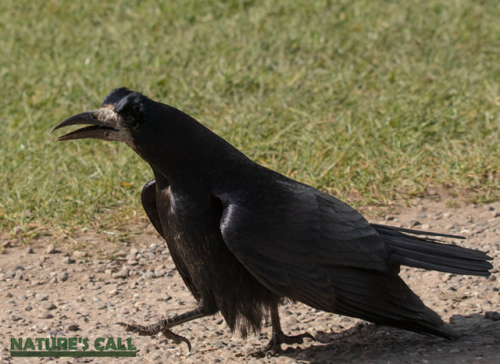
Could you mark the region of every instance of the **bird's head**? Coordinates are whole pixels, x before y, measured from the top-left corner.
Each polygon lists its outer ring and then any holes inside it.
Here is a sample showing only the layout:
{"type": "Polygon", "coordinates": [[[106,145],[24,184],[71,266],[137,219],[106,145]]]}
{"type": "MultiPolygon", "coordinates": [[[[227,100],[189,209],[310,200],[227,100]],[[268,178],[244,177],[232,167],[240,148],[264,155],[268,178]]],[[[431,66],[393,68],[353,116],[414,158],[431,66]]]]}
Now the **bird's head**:
{"type": "Polygon", "coordinates": [[[173,180],[173,176],[192,174],[192,171],[211,169],[214,164],[224,164],[223,160],[239,160],[245,163],[249,162],[248,158],[228,143],[188,115],[168,105],[154,101],[139,93],[123,88],[119,88],[112,91],[105,99],[100,109],[86,112],[72,116],[62,121],[54,127],[52,131],[71,125],[88,125],[61,136],[55,141],[62,141],[80,139],[98,139],[106,141],[117,141],[124,142],[155,169],[169,176],[169,180],[173,180]]]}
{"type": "Polygon", "coordinates": [[[91,125],[76,130],[59,137],[55,141],[60,141],[91,138],[109,141],[120,141],[132,146],[134,134],[139,133],[140,129],[144,127],[147,105],[151,100],[137,92],[131,91],[126,88],[119,88],[112,91],[105,99],[100,109],[86,112],[72,116],[64,120],[55,126],[51,131],[64,127],[74,125],[91,125]]]}

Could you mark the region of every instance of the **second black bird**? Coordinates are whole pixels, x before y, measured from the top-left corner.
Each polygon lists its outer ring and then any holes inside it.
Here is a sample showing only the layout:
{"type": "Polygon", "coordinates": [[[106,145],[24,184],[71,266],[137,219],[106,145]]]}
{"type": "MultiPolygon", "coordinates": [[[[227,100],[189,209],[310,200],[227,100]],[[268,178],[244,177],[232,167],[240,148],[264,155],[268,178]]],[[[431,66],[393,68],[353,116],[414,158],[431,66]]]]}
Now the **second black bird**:
{"type": "Polygon", "coordinates": [[[184,282],[199,304],[196,309],[149,326],[123,324],[128,331],[134,331],[142,335],[154,335],[160,332],[177,343],[188,340],[171,332],[170,328],[190,320],[221,312],[232,331],[239,327],[244,337],[250,331],[259,332],[265,315],[270,314],[273,333],[271,342],[254,355],[278,354],[282,343],[301,343],[309,334],[286,336],[281,329],[277,307],[286,299],[299,301],[317,309],[450,339],[459,335],[420,300],[398,275],[400,265],[460,274],[488,276],[491,266],[488,256],[482,252],[439,243],[407,234],[425,233],[371,224],[357,211],[334,197],[256,164],[224,140],[181,111],[124,88],[112,91],[105,99],[100,109],[79,114],[62,121],[54,129],[77,124],[91,125],[61,136],[58,141],[87,138],[124,142],[151,166],[155,178],[146,184],[142,192],[142,204],[155,229],[165,239],[174,262],[184,282]]]}

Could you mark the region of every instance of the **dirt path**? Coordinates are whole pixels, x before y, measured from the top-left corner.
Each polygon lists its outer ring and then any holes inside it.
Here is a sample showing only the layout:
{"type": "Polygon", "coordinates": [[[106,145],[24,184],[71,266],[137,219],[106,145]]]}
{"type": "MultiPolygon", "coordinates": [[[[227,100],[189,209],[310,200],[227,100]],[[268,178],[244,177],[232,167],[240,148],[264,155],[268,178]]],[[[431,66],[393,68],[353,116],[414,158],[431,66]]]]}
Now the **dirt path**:
{"type": "Polygon", "coordinates": [[[459,276],[402,267],[402,276],[427,305],[437,312],[464,336],[458,340],[451,342],[314,310],[301,304],[288,304],[280,307],[284,333],[298,334],[307,330],[317,338],[317,342],[308,341],[302,345],[284,346],[285,351],[281,357],[266,359],[247,359],[238,355],[267,343],[270,332],[269,326],[258,336],[252,336],[245,340],[229,332],[221,316],[202,319],[176,327],[173,331],[190,339],[194,350],[188,356],[186,345],[176,346],[159,336],[153,338],[132,336],[132,344],[140,350],[137,358],[10,358],[10,338],[87,337],[92,341],[98,337],[126,338],[131,336],[113,324],[119,321],[143,323],[152,323],[168,314],[185,312],[196,304],[184,286],[163,241],[159,239],[149,226],[141,226],[147,232],[134,236],[129,246],[107,243],[102,234],[84,233],[71,238],[77,241],[93,241],[101,250],[108,245],[113,258],[90,251],[90,257],[69,256],[63,246],[50,255],[47,251],[50,237],[31,242],[32,252],[5,233],[0,243],[10,245],[0,257],[0,360],[4,363],[27,363],[46,362],[69,363],[164,363],[168,362],[199,363],[251,362],[264,363],[500,363],[500,247],[500,203],[483,206],[468,205],[460,208],[448,208],[446,204],[423,200],[410,209],[405,209],[380,219],[369,219],[374,222],[426,230],[466,235],[468,240],[457,242],[463,246],[489,251],[494,258],[494,273],[489,279],[459,276]]]}

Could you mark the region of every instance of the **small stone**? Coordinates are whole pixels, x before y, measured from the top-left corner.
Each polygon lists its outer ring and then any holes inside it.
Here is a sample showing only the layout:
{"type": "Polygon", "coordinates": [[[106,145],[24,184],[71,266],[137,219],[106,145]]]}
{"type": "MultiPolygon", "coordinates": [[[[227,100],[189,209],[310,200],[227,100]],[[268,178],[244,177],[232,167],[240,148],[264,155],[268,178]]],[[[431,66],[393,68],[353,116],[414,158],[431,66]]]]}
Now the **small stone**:
{"type": "Polygon", "coordinates": [[[492,211],[491,210],[490,215],[495,218],[500,216],[500,212],[496,211],[492,211]]]}
{"type": "Polygon", "coordinates": [[[77,331],[79,329],[79,325],[75,323],[74,323],[67,325],[67,330],[70,331],[77,331]]]}
{"type": "Polygon", "coordinates": [[[494,207],[488,205],[484,205],[483,208],[484,209],[487,211],[491,211],[495,210],[494,207]]]}
{"type": "Polygon", "coordinates": [[[19,269],[19,270],[16,271],[15,276],[17,279],[22,280],[24,279],[24,275],[23,271],[19,269]]]}
{"type": "Polygon", "coordinates": [[[454,353],[458,353],[461,351],[458,349],[452,349],[448,352],[451,354],[454,353]]]}
{"type": "Polygon", "coordinates": [[[11,298],[14,296],[9,292],[4,296],[7,298],[11,298]]]}
{"type": "Polygon", "coordinates": [[[41,303],[41,307],[48,311],[53,310],[57,308],[54,304],[48,301],[41,303]]]}
{"type": "Polygon", "coordinates": [[[127,253],[125,251],[121,250],[114,254],[117,257],[126,257],[127,253]]]}
{"type": "Polygon", "coordinates": [[[63,265],[64,264],[71,264],[75,263],[75,260],[71,258],[68,256],[66,257],[62,260],[63,265]]]}
{"type": "Polygon", "coordinates": [[[228,345],[224,342],[222,341],[218,341],[212,344],[213,349],[214,348],[220,348],[218,349],[226,347],[228,345]]]}
{"type": "Polygon", "coordinates": [[[17,226],[13,228],[13,231],[15,235],[17,235],[21,233],[22,232],[22,228],[19,226],[17,226]]]}
{"type": "Polygon", "coordinates": [[[43,301],[48,299],[49,295],[45,293],[39,293],[41,294],[36,294],[35,298],[40,301],[43,301]]]}
{"type": "Polygon", "coordinates": [[[52,254],[56,253],[56,250],[54,244],[49,244],[46,249],[46,253],[48,254],[52,254]]]}
{"type": "Polygon", "coordinates": [[[67,272],[60,272],[57,276],[58,279],[62,282],[64,282],[68,280],[69,276],[67,272]]]}
{"type": "Polygon", "coordinates": [[[394,216],[390,215],[386,215],[388,216],[385,216],[385,220],[389,221],[393,221],[395,219],[394,216]]]}
{"type": "Polygon", "coordinates": [[[34,253],[33,249],[31,247],[27,247],[25,251],[26,251],[26,253],[30,254],[34,253]]]}
{"type": "Polygon", "coordinates": [[[445,218],[450,218],[452,215],[449,213],[444,213],[443,216],[445,218]]]}
{"type": "Polygon", "coordinates": [[[26,311],[31,311],[32,310],[32,306],[28,305],[23,309],[26,311]]]}
{"type": "Polygon", "coordinates": [[[130,272],[129,269],[123,268],[125,269],[123,269],[116,273],[113,273],[112,276],[114,278],[126,278],[128,277],[130,272]]]}
{"type": "Polygon", "coordinates": [[[13,270],[8,270],[10,271],[7,271],[5,275],[7,279],[8,278],[14,278],[16,274],[17,273],[13,270]]]}
{"type": "Polygon", "coordinates": [[[165,293],[164,293],[156,300],[159,301],[166,301],[172,299],[172,297],[165,293]]]}
{"type": "Polygon", "coordinates": [[[52,314],[48,313],[39,313],[38,318],[43,319],[50,319],[54,317],[52,314]]]}
{"type": "Polygon", "coordinates": [[[107,304],[105,303],[100,303],[97,308],[99,309],[97,310],[103,310],[107,308],[107,304]]]}
{"type": "Polygon", "coordinates": [[[462,229],[460,232],[460,234],[464,235],[468,235],[470,234],[470,230],[466,229],[462,229]]]}
{"type": "Polygon", "coordinates": [[[162,270],[156,271],[154,273],[155,278],[159,278],[164,276],[167,272],[165,269],[160,269],[162,270]]]}
{"type": "Polygon", "coordinates": [[[423,224],[422,226],[421,224],[421,229],[424,230],[428,230],[430,229],[430,225],[428,224],[423,224]]]}
{"type": "Polygon", "coordinates": [[[409,223],[409,227],[411,228],[421,224],[419,221],[415,220],[410,220],[409,223]]]}
{"type": "Polygon", "coordinates": [[[10,319],[13,321],[19,321],[23,319],[22,317],[16,314],[12,313],[10,316],[10,319]]]}
{"type": "Polygon", "coordinates": [[[11,246],[11,241],[7,241],[3,243],[2,242],[2,247],[5,248],[11,247],[12,245],[11,246]]]}
{"type": "Polygon", "coordinates": [[[83,258],[87,256],[87,252],[81,251],[74,251],[73,254],[74,257],[79,258],[83,258]]]}

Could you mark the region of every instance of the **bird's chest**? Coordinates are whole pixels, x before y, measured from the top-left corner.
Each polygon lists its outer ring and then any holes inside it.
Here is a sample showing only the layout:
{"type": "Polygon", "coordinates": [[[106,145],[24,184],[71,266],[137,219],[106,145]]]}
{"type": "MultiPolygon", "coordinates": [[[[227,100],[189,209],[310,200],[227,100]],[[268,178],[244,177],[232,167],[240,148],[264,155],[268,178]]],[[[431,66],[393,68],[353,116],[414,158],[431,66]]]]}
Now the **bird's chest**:
{"type": "Polygon", "coordinates": [[[170,197],[168,200],[159,198],[160,202],[158,206],[159,214],[163,230],[165,234],[168,246],[175,263],[184,264],[191,275],[196,275],[220,259],[219,255],[221,251],[221,244],[224,244],[222,238],[220,231],[220,222],[221,210],[208,196],[198,196],[194,197],[181,195],[170,193],[170,197]]]}

